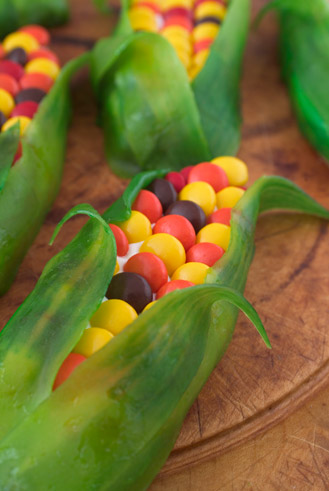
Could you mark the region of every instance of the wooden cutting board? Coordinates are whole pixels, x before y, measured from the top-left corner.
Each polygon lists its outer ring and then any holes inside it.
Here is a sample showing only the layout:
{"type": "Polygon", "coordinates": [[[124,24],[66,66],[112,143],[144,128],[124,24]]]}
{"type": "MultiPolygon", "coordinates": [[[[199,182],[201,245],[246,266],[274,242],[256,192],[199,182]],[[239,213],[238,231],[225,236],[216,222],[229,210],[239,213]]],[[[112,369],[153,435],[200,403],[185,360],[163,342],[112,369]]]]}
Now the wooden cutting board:
{"type": "MultiPolygon", "coordinates": [[[[252,302],[265,324],[273,346],[272,352],[266,349],[255,331],[243,316],[239,317],[233,340],[225,356],[211,376],[188,415],[171,456],[151,487],[152,491],[243,489],[329,489],[329,418],[326,400],[329,395],[329,338],[326,333],[329,322],[328,296],[329,286],[329,227],[321,220],[298,215],[270,214],[260,218],[256,236],[256,255],[249,275],[245,296],[252,302]]],[[[264,174],[277,174],[290,178],[329,209],[329,169],[299,133],[286,91],[281,79],[276,47],[277,33],[275,18],[269,15],[257,31],[251,33],[247,47],[242,88],[242,99],[244,123],[242,144],[239,155],[249,166],[251,183],[264,174]]],[[[74,116],[69,136],[67,159],[61,191],[37,239],[24,260],[16,280],[9,293],[0,300],[1,328],[34,286],[47,260],[68,243],[84,222],[85,218],[76,218],[64,227],[52,248],[47,245],[56,224],[69,208],[81,202],[89,202],[101,212],[120,195],[127,183],[111,173],[104,159],[102,131],[95,125],[96,108],[86,72],[76,79],[73,90],[74,116]]],[[[94,41],[109,32],[115,21],[94,11],[89,0],[72,0],[72,22],[67,26],[53,30],[53,45],[63,62],[91,47],[94,41]]],[[[253,14],[266,2],[255,0],[253,14]]]]}

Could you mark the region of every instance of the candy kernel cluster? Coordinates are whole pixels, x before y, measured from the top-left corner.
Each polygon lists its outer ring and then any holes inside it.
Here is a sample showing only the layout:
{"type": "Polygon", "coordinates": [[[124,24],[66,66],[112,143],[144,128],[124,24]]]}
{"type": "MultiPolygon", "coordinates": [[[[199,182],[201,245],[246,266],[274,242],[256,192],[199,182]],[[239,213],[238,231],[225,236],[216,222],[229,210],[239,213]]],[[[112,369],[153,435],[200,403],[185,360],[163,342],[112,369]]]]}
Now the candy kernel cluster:
{"type": "MultiPolygon", "coordinates": [[[[51,88],[60,71],[60,66],[57,56],[48,47],[50,36],[46,29],[37,25],[27,25],[8,35],[0,45],[0,125],[1,131],[5,131],[19,121],[21,137],[24,134],[38,108],[39,103],[51,88]]],[[[15,156],[15,161],[21,156],[20,148],[15,156]]]]}
{"type": "Polygon", "coordinates": [[[209,50],[212,43],[217,35],[227,10],[227,0],[133,0],[129,12],[130,21],[132,26],[135,31],[143,31],[158,32],[162,35],[173,45],[179,58],[187,70],[191,80],[197,75],[204,65],[209,54],[209,50]]]}
{"type": "Polygon", "coordinates": [[[231,210],[243,195],[248,178],[248,167],[240,160],[234,157],[221,157],[186,168],[179,172],[170,172],[162,179],[155,179],[147,188],[140,191],[133,204],[130,218],[123,222],[109,224],[115,238],[117,249],[117,261],[114,275],[106,293],[106,298],[90,320],[90,326],[84,332],[79,342],[61,367],[55,382],[55,388],[66,379],[76,366],[101,348],[130,324],[144,311],[152,307],[160,298],[177,289],[181,289],[204,283],[208,269],[223,256],[229,245],[231,210]]]}

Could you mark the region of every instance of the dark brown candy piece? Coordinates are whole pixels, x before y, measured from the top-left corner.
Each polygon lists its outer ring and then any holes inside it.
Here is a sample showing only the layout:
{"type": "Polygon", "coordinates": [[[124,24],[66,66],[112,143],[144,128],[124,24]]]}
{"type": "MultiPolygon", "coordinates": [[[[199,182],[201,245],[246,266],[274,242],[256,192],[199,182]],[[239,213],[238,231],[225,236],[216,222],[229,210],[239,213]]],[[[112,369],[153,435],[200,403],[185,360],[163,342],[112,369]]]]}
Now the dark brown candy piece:
{"type": "Polygon", "coordinates": [[[217,17],[213,16],[207,16],[195,21],[195,26],[196,26],[203,23],[211,23],[219,25],[221,24],[221,20],[217,17]]]}
{"type": "Polygon", "coordinates": [[[27,101],[33,101],[37,103],[39,103],[47,93],[42,90],[37,88],[29,88],[23,90],[19,92],[15,98],[17,104],[27,101]]]}
{"type": "Polygon", "coordinates": [[[177,198],[177,193],[173,185],[168,181],[164,179],[157,178],[146,188],[155,194],[158,198],[162,206],[164,212],[177,198]]]}
{"type": "Polygon", "coordinates": [[[112,279],[107,291],[106,296],[109,299],[120,299],[130,304],[139,314],[145,307],[145,306],[153,300],[152,290],[148,282],[139,274],[127,272],[115,274],[112,279]]]}
{"type": "Polygon", "coordinates": [[[191,201],[185,200],[176,201],[170,205],[168,209],[166,210],[165,215],[173,214],[182,216],[188,219],[191,223],[196,233],[203,227],[206,225],[206,216],[204,212],[201,207],[197,204],[191,201]]]}
{"type": "Polygon", "coordinates": [[[1,110],[0,113],[0,131],[3,125],[7,120],[7,119],[3,112],[1,110]]]}
{"type": "Polygon", "coordinates": [[[28,59],[26,51],[23,48],[19,47],[12,50],[8,53],[7,52],[6,59],[7,59],[17,63],[23,66],[27,63],[28,59]]]}

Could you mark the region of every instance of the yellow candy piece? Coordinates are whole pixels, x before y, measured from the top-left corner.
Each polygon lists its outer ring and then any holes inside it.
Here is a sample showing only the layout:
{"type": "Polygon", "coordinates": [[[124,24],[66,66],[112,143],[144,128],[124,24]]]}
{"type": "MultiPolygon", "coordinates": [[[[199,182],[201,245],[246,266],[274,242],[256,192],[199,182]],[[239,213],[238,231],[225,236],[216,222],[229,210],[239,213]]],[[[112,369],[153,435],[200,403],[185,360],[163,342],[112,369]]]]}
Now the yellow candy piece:
{"type": "Polygon", "coordinates": [[[190,0],[163,0],[162,5],[163,3],[163,10],[165,11],[172,8],[179,7],[183,7],[188,9],[191,7],[192,3],[192,1],[190,0]]]}
{"type": "Polygon", "coordinates": [[[191,37],[189,31],[187,30],[183,27],[179,25],[170,25],[170,26],[163,28],[160,33],[163,36],[168,39],[175,37],[181,37],[183,40],[184,38],[188,41],[190,41],[191,37]]]}
{"type": "Polygon", "coordinates": [[[189,281],[195,284],[195,285],[199,284],[203,284],[209,267],[205,264],[197,262],[190,262],[184,264],[177,269],[172,276],[172,280],[184,280],[189,281]]]}
{"type": "Polygon", "coordinates": [[[143,312],[144,312],[150,309],[156,302],[156,301],[157,300],[153,301],[146,305],[144,309],[143,308],[143,312]]]}
{"type": "Polygon", "coordinates": [[[129,17],[131,25],[134,30],[142,30],[154,32],[157,32],[157,25],[155,13],[150,9],[143,7],[137,7],[137,6],[129,10],[129,17]]]}
{"type": "Polygon", "coordinates": [[[12,118],[11,118],[6,121],[2,127],[2,131],[6,131],[7,130],[18,122],[19,122],[20,128],[20,136],[23,136],[28,127],[31,122],[31,119],[25,116],[16,116],[12,118]]]}
{"type": "Polygon", "coordinates": [[[211,162],[217,165],[223,169],[228,177],[229,183],[232,186],[243,186],[247,183],[248,179],[248,169],[245,163],[241,160],[235,157],[229,156],[222,156],[224,157],[219,157],[212,160],[211,162]]]}
{"type": "Polygon", "coordinates": [[[57,63],[49,59],[43,58],[35,58],[26,64],[25,69],[26,73],[42,73],[48,76],[54,80],[56,79],[60,71],[60,68],[57,63]]]}
{"type": "Polygon", "coordinates": [[[188,184],[180,191],[179,196],[179,200],[189,200],[194,202],[200,206],[203,210],[207,216],[211,214],[215,208],[216,202],[216,195],[214,190],[211,185],[205,182],[198,181],[188,184]]]}
{"type": "Polygon", "coordinates": [[[5,90],[0,88],[0,111],[2,111],[5,116],[8,117],[14,108],[15,106],[15,102],[11,94],[5,90]]]}
{"type": "Polygon", "coordinates": [[[133,17],[137,16],[136,17],[140,16],[141,17],[145,17],[143,16],[150,18],[155,19],[155,14],[153,10],[149,8],[142,5],[133,5],[131,9],[130,7],[129,13],[129,17],[133,16],[133,17]]]}
{"type": "Polygon", "coordinates": [[[177,51],[181,51],[186,52],[190,57],[192,54],[192,44],[190,39],[184,36],[173,34],[174,35],[164,36],[173,46],[177,51]]]}
{"type": "Polygon", "coordinates": [[[218,223],[213,223],[207,225],[200,230],[197,235],[196,239],[196,243],[208,242],[213,243],[221,247],[226,251],[228,247],[230,239],[231,228],[226,225],[218,223]]]}
{"type": "Polygon", "coordinates": [[[111,299],[102,303],[90,320],[90,324],[93,326],[97,326],[109,331],[114,335],[116,335],[122,331],[125,327],[133,322],[138,316],[138,315],[134,308],[125,301],[118,299],[111,299]]]}
{"type": "Polygon", "coordinates": [[[164,263],[167,269],[169,277],[171,276],[176,269],[180,266],[185,263],[186,257],[185,251],[183,245],[178,239],[173,236],[169,234],[163,233],[158,233],[160,234],[155,234],[145,240],[140,249],[140,252],[149,252],[154,254],[160,258],[164,263]]]}
{"type": "Polygon", "coordinates": [[[113,275],[114,273],[114,275],[118,273],[120,268],[119,269],[119,264],[117,260],[116,262],[115,269],[113,275]]]}
{"type": "Polygon", "coordinates": [[[40,45],[39,44],[35,37],[30,34],[23,32],[17,31],[10,34],[4,39],[3,43],[3,47],[6,52],[10,52],[12,50],[16,48],[22,48],[28,53],[29,53],[38,49],[40,45]]]}
{"type": "Polygon", "coordinates": [[[209,55],[209,49],[204,49],[206,50],[202,50],[195,54],[193,58],[193,64],[197,66],[203,67],[209,55]]]}
{"type": "Polygon", "coordinates": [[[96,327],[92,327],[85,330],[80,340],[73,350],[74,353],[80,354],[86,357],[90,357],[92,355],[108,343],[114,336],[108,331],[104,329],[96,327]]]}
{"type": "Polygon", "coordinates": [[[199,20],[205,17],[215,17],[221,20],[223,20],[226,14],[227,10],[225,6],[218,3],[217,2],[207,1],[208,2],[203,2],[197,6],[194,12],[194,16],[196,20],[199,20]]]}
{"type": "Polygon", "coordinates": [[[122,229],[125,234],[127,238],[129,243],[134,243],[139,242],[144,240],[152,234],[152,230],[150,221],[145,215],[138,211],[132,209],[131,215],[129,219],[123,222],[117,223],[118,226],[122,229]]]}
{"type": "Polygon", "coordinates": [[[131,19],[131,25],[134,31],[136,31],[157,32],[157,28],[155,24],[151,21],[149,19],[143,18],[133,18],[135,19],[131,19]]]}
{"type": "Polygon", "coordinates": [[[193,39],[195,43],[204,39],[213,39],[217,36],[219,29],[219,25],[213,23],[207,22],[206,22],[196,26],[193,30],[193,39]]]}
{"type": "Polygon", "coordinates": [[[191,58],[188,53],[185,52],[181,50],[176,50],[177,55],[181,62],[187,70],[189,67],[191,62],[191,58]]]}
{"type": "Polygon", "coordinates": [[[243,189],[232,186],[228,186],[220,191],[216,194],[217,206],[219,208],[233,208],[242,196],[244,194],[244,190],[243,189]]]}

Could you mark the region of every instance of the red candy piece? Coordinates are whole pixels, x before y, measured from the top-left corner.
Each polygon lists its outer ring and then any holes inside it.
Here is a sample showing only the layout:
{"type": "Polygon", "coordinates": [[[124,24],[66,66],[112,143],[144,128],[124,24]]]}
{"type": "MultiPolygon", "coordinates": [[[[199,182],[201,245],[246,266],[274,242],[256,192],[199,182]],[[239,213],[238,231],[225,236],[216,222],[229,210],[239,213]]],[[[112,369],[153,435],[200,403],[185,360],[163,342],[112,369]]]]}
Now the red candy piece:
{"type": "Polygon", "coordinates": [[[150,285],[153,292],[157,291],[167,282],[168,278],[168,273],[166,267],[164,263],[160,258],[153,254],[148,252],[142,252],[136,254],[130,258],[124,266],[124,271],[127,272],[136,273],[144,277],[150,285]]]}
{"type": "Polygon", "coordinates": [[[44,45],[49,44],[50,39],[50,35],[48,31],[44,28],[42,26],[36,25],[27,25],[20,28],[19,31],[27,33],[34,37],[39,43],[39,44],[44,45]]]}
{"type": "Polygon", "coordinates": [[[163,16],[165,20],[172,17],[181,17],[185,18],[192,19],[192,11],[189,9],[182,7],[174,7],[170,8],[163,13],[163,16]]]}
{"type": "Polygon", "coordinates": [[[43,47],[29,53],[28,57],[28,61],[30,61],[37,58],[45,58],[55,62],[56,64],[60,65],[59,59],[55,53],[48,49],[44,47],[43,47]]]}
{"type": "Polygon", "coordinates": [[[231,208],[221,208],[210,215],[207,220],[207,224],[214,223],[221,223],[230,226],[231,214],[231,208]]]}
{"type": "Polygon", "coordinates": [[[186,183],[184,178],[182,174],[178,172],[169,172],[165,177],[165,179],[169,181],[174,187],[177,193],[184,187],[186,183]]]}
{"type": "Polygon", "coordinates": [[[186,262],[197,262],[205,264],[211,267],[221,258],[225,251],[221,247],[216,245],[216,244],[204,242],[205,243],[200,243],[193,246],[187,251],[186,258],[186,262]]]}
{"type": "Polygon", "coordinates": [[[117,255],[120,256],[124,256],[128,253],[129,245],[128,240],[124,232],[118,226],[113,224],[109,224],[109,226],[114,236],[116,243],[117,251],[117,255]]]}
{"type": "Polygon", "coordinates": [[[138,211],[142,213],[149,219],[151,223],[154,223],[162,216],[163,210],[161,203],[157,196],[153,193],[151,191],[142,189],[139,193],[132,206],[132,210],[138,211]]]}
{"type": "Polygon", "coordinates": [[[190,172],[194,167],[195,166],[188,166],[181,169],[180,173],[182,174],[184,178],[186,183],[187,183],[189,174],[190,172]]]}
{"type": "Polygon", "coordinates": [[[14,96],[18,93],[19,89],[19,85],[15,78],[10,75],[6,73],[0,73],[0,88],[5,90],[11,94],[13,96],[14,96]]]}
{"type": "Polygon", "coordinates": [[[0,73],[5,73],[12,76],[16,81],[20,80],[24,73],[24,68],[20,65],[10,60],[1,60],[0,63],[0,73]]]}
{"type": "Polygon", "coordinates": [[[83,356],[83,355],[75,353],[70,353],[66,359],[65,359],[60,368],[58,372],[55,380],[53,386],[53,390],[57,389],[71,374],[79,364],[80,364],[87,358],[83,356]]]}
{"type": "Polygon", "coordinates": [[[11,114],[11,117],[20,116],[25,116],[31,119],[32,119],[34,115],[38,108],[38,104],[36,102],[32,101],[25,101],[16,105],[11,114]]]}
{"type": "Polygon", "coordinates": [[[190,287],[195,286],[192,282],[184,280],[176,280],[168,282],[160,288],[156,295],[157,300],[158,299],[177,289],[182,289],[190,287]]]}
{"type": "Polygon", "coordinates": [[[54,82],[50,77],[42,73],[38,73],[34,72],[35,73],[30,73],[24,74],[20,81],[20,85],[22,89],[22,90],[30,88],[35,88],[45,91],[43,92],[48,92],[52,86],[54,82]]]}
{"type": "Polygon", "coordinates": [[[197,53],[200,51],[209,49],[213,41],[213,39],[202,39],[194,44],[194,52],[197,53]]]}
{"type": "Polygon", "coordinates": [[[200,181],[204,181],[211,185],[216,192],[230,185],[226,174],[222,168],[214,164],[208,162],[204,162],[195,166],[190,172],[188,178],[188,183],[200,181]]]}
{"type": "Polygon", "coordinates": [[[187,251],[195,242],[196,236],[195,231],[191,223],[188,219],[183,216],[179,215],[172,214],[161,217],[156,223],[153,230],[153,234],[162,233],[166,233],[171,235],[177,238],[182,244],[187,251]]]}
{"type": "Polygon", "coordinates": [[[13,165],[21,158],[22,154],[22,145],[21,141],[19,141],[17,150],[13,161],[13,165]]]}
{"type": "Polygon", "coordinates": [[[187,31],[192,32],[193,28],[193,24],[190,19],[180,16],[172,16],[168,18],[167,18],[164,23],[164,27],[175,26],[180,26],[187,30],[187,31]]]}

